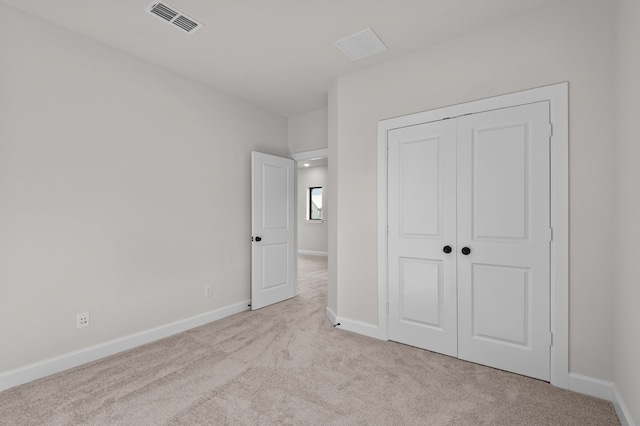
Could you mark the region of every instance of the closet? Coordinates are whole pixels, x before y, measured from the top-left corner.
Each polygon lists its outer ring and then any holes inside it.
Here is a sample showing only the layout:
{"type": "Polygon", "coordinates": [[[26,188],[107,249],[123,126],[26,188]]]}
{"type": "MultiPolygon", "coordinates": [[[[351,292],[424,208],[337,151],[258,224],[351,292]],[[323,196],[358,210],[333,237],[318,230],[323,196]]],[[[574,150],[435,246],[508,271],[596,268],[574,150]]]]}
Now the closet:
{"type": "Polygon", "coordinates": [[[387,209],[388,339],[543,380],[549,380],[551,333],[550,246],[552,239],[550,216],[550,103],[541,101],[387,130],[387,209]]]}

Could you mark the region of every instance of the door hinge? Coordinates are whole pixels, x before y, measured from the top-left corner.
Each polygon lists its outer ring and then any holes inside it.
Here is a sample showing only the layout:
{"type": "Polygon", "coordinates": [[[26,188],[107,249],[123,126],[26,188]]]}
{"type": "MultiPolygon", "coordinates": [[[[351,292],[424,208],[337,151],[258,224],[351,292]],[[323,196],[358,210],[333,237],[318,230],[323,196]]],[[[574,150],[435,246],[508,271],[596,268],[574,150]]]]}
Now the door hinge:
{"type": "Polygon", "coordinates": [[[553,346],[553,333],[551,332],[549,332],[549,345],[550,347],[553,346]]]}
{"type": "Polygon", "coordinates": [[[549,123],[549,127],[548,130],[549,134],[549,138],[553,137],[553,124],[551,123],[549,123]]]}
{"type": "Polygon", "coordinates": [[[553,228],[549,228],[549,241],[553,241],[553,228]]]}
{"type": "Polygon", "coordinates": [[[387,225],[386,230],[386,234],[388,238],[389,235],[389,225],[387,225]]]}
{"type": "Polygon", "coordinates": [[[389,302],[387,302],[386,305],[386,312],[388,315],[389,311],[389,302]]]}
{"type": "Polygon", "coordinates": [[[385,156],[387,160],[389,157],[389,147],[387,145],[385,152],[385,156]]]}

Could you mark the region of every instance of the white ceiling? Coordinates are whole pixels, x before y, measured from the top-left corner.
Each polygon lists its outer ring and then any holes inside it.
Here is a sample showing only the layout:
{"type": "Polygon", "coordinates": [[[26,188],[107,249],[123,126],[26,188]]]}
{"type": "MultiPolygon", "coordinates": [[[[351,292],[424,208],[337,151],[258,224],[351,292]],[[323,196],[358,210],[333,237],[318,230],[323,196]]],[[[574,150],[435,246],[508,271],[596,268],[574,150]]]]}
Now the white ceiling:
{"type": "Polygon", "coordinates": [[[331,81],[338,77],[446,40],[558,3],[564,0],[172,0],[165,2],[205,25],[193,34],[188,34],[146,13],[150,0],[0,0],[5,3],[169,69],[187,77],[287,116],[298,114],[326,106],[326,94],[331,81]],[[388,47],[387,51],[354,63],[336,48],[334,42],[371,27],[388,47]]]}

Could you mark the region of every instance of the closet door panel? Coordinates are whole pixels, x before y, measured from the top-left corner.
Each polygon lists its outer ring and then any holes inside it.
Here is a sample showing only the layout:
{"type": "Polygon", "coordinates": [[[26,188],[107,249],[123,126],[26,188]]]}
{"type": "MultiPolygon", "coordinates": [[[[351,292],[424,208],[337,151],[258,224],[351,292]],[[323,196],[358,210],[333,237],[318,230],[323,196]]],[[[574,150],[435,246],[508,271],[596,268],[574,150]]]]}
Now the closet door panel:
{"type": "Polygon", "coordinates": [[[459,324],[458,345],[460,358],[548,381],[550,368],[550,278],[549,107],[547,101],[465,116],[458,118],[458,178],[457,205],[458,267],[457,271],[459,324]]]}
{"type": "Polygon", "coordinates": [[[442,248],[455,244],[455,160],[455,123],[450,120],[391,130],[388,135],[388,173],[389,197],[388,201],[389,239],[389,334],[391,340],[455,356],[457,355],[457,318],[455,253],[445,253],[442,248]]]}

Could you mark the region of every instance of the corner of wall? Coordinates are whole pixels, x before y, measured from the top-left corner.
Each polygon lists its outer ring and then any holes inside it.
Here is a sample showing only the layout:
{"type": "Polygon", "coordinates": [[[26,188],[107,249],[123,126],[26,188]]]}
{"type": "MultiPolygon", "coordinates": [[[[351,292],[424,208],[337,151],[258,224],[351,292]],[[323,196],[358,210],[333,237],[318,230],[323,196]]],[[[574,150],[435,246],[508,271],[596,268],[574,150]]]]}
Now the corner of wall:
{"type": "Polygon", "coordinates": [[[331,86],[328,95],[327,122],[327,138],[329,158],[328,171],[328,210],[327,215],[328,237],[328,296],[328,308],[337,314],[338,310],[337,285],[337,270],[338,248],[337,241],[338,235],[337,231],[339,207],[337,204],[338,196],[338,169],[339,159],[337,141],[338,143],[338,103],[337,99],[338,95],[338,85],[336,79],[331,86]]]}

